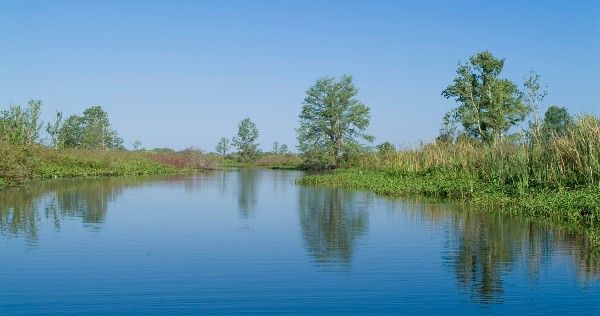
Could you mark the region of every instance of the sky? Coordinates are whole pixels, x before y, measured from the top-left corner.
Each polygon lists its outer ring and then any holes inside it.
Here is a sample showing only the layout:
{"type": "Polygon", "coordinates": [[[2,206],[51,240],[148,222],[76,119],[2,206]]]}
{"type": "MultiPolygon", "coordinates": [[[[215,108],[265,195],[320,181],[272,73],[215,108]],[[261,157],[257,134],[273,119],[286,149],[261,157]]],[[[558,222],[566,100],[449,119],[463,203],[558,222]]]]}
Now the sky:
{"type": "Polygon", "coordinates": [[[0,0],[0,110],[7,109],[11,104],[26,106],[30,99],[43,100],[42,121],[53,122],[56,111],[80,115],[88,107],[99,105],[107,112],[113,128],[122,136],[128,149],[138,139],[145,148],[167,147],[179,150],[190,146],[212,152],[221,137],[235,137],[239,121],[249,117],[257,126],[261,135],[258,140],[263,151],[271,150],[274,140],[295,150],[298,118],[306,92],[319,78],[351,75],[359,92],[357,98],[369,108],[371,120],[367,132],[375,137],[375,144],[388,141],[401,148],[432,141],[439,133],[444,114],[458,105],[454,101],[443,98],[440,93],[455,79],[458,65],[485,49],[506,62],[501,76],[521,86],[530,70],[535,70],[548,93],[540,111],[554,105],[565,106],[571,114],[600,114],[600,1],[517,1],[513,0],[491,1],[226,1],[151,1],[59,1],[0,0]]]}

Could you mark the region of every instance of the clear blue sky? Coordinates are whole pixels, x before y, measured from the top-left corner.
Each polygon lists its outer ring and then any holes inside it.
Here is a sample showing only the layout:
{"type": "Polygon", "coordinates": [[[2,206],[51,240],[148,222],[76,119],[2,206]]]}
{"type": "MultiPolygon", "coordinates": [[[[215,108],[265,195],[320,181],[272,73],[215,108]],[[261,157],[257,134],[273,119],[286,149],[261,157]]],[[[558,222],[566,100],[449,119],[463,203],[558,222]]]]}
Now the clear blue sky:
{"type": "Polygon", "coordinates": [[[600,114],[600,1],[251,1],[46,1],[0,0],[0,110],[12,104],[26,105],[28,99],[42,99],[44,122],[52,120],[57,109],[68,115],[82,113],[85,108],[99,104],[107,111],[113,126],[125,140],[126,147],[131,148],[134,140],[140,140],[145,148],[166,147],[177,149],[193,146],[212,151],[220,138],[236,136],[238,122],[249,116],[259,127],[261,148],[269,151],[274,140],[295,148],[298,117],[305,92],[320,77],[350,74],[360,91],[358,98],[371,109],[371,124],[368,131],[377,138],[375,143],[386,141],[402,146],[431,141],[438,133],[444,113],[457,105],[439,94],[452,82],[458,63],[483,50],[490,50],[496,57],[506,59],[503,75],[521,86],[528,70],[535,69],[549,93],[543,106],[564,105],[572,114],[585,113],[600,114]]]}

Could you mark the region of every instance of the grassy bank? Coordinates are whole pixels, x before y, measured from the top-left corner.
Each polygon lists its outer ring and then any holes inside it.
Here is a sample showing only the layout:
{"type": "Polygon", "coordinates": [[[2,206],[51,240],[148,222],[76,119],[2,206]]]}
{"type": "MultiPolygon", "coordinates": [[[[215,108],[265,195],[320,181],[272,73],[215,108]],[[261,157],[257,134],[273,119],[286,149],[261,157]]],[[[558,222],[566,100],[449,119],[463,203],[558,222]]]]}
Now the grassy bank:
{"type": "Polygon", "coordinates": [[[496,209],[509,214],[547,220],[558,223],[572,225],[586,230],[593,239],[600,243],[600,236],[596,233],[600,228],[600,120],[592,116],[579,117],[573,126],[564,135],[532,135],[529,140],[520,142],[511,141],[483,144],[467,141],[451,143],[434,143],[407,150],[366,154],[355,162],[355,168],[338,170],[330,173],[305,177],[297,182],[304,184],[351,188],[371,191],[384,195],[392,196],[416,194],[433,197],[460,199],[484,209],[496,209]]]}
{"type": "Polygon", "coordinates": [[[296,154],[264,154],[255,161],[247,162],[240,162],[239,157],[235,154],[231,154],[226,157],[219,156],[217,160],[220,167],[256,168],[277,169],[301,169],[303,162],[301,158],[296,154]]]}
{"type": "Polygon", "coordinates": [[[62,149],[58,150],[40,146],[16,146],[2,143],[0,147],[0,188],[10,186],[18,185],[29,180],[55,178],[103,176],[155,174],[162,174],[194,171],[200,158],[192,154],[180,153],[161,154],[151,153],[119,151],[102,151],[75,149],[62,149]]]}

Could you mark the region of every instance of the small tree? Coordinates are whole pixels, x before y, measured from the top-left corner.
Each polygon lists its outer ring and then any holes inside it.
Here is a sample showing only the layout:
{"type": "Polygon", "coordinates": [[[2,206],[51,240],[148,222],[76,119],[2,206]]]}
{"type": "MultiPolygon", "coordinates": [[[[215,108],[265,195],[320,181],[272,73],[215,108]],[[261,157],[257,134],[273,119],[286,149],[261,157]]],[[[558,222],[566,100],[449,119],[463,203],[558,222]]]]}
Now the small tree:
{"type": "Polygon", "coordinates": [[[563,136],[567,134],[569,128],[574,124],[574,120],[569,114],[565,107],[550,106],[546,112],[544,118],[543,129],[546,135],[552,135],[563,136]]]}
{"type": "Polygon", "coordinates": [[[273,141],[273,145],[272,152],[274,155],[278,155],[279,153],[279,144],[276,140],[274,143],[273,141]]]}
{"type": "Polygon", "coordinates": [[[279,147],[279,152],[277,152],[281,155],[284,155],[289,153],[288,146],[285,144],[281,144],[279,147]]]}
{"type": "Polygon", "coordinates": [[[231,146],[230,145],[230,141],[228,138],[224,137],[222,137],[216,146],[216,152],[224,156],[226,155],[231,146]]]}
{"type": "Polygon", "coordinates": [[[50,135],[50,139],[52,147],[57,148],[61,147],[60,146],[59,139],[59,134],[62,122],[63,115],[62,112],[57,111],[56,115],[56,119],[53,124],[49,123],[47,124],[46,129],[47,133],[50,135]]]}
{"type": "Polygon", "coordinates": [[[355,98],[359,90],[353,85],[351,76],[343,75],[338,82],[333,78],[326,77],[318,79],[316,83],[306,91],[307,96],[305,97],[300,115],[300,126],[297,130],[298,148],[302,154],[306,164],[310,167],[319,169],[331,167],[337,167],[341,160],[342,156],[349,157],[349,155],[363,147],[359,142],[360,138],[372,143],[373,137],[364,133],[369,123],[369,108],[355,98]]]}
{"type": "Polygon", "coordinates": [[[483,142],[490,143],[498,139],[502,139],[510,128],[525,119],[526,115],[530,112],[530,108],[522,103],[522,95],[515,84],[508,80],[499,77],[504,65],[504,60],[496,59],[489,51],[484,51],[470,58],[470,62],[459,66],[457,71],[458,77],[454,79],[454,83],[441,92],[445,98],[454,98],[460,105],[446,114],[444,119],[445,123],[461,123],[466,133],[483,142]]]}
{"type": "Polygon", "coordinates": [[[133,147],[134,151],[142,151],[146,150],[142,147],[142,142],[140,140],[136,140],[133,144],[133,147]]]}
{"type": "Polygon", "coordinates": [[[10,106],[9,110],[2,111],[0,114],[0,139],[4,140],[16,145],[32,145],[40,142],[40,131],[43,124],[39,120],[42,103],[40,100],[30,100],[27,107],[24,109],[20,106],[10,106]]]}
{"type": "Polygon", "coordinates": [[[257,159],[259,154],[258,146],[259,144],[255,142],[259,136],[259,132],[255,124],[248,118],[246,118],[239,123],[237,137],[233,137],[233,144],[238,150],[239,155],[242,162],[247,162],[252,161],[257,159]]]}
{"type": "Polygon", "coordinates": [[[536,74],[531,70],[529,76],[525,78],[525,82],[524,84],[525,88],[525,92],[523,94],[523,98],[524,102],[531,111],[533,111],[534,121],[530,123],[530,129],[535,137],[539,136],[542,123],[540,117],[540,108],[545,97],[547,94],[546,90],[540,91],[540,87],[539,80],[540,76],[536,74]]]}

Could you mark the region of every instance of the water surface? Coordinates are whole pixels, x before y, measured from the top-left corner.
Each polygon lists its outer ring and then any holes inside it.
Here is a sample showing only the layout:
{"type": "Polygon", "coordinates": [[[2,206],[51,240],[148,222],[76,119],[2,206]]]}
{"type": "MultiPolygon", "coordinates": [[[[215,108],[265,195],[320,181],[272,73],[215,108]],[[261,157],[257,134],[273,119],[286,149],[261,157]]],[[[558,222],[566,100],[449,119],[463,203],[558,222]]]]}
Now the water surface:
{"type": "Polygon", "coordinates": [[[23,187],[0,191],[0,314],[313,314],[524,314],[597,314],[600,309],[599,281],[600,261],[586,239],[575,233],[538,223],[501,216],[492,212],[478,212],[420,198],[386,199],[367,192],[299,186],[292,182],[303,174],[297,171],[285,171],[232,169],[193,175],[150,177],[125,177],[43,181],[23,187]]]}

